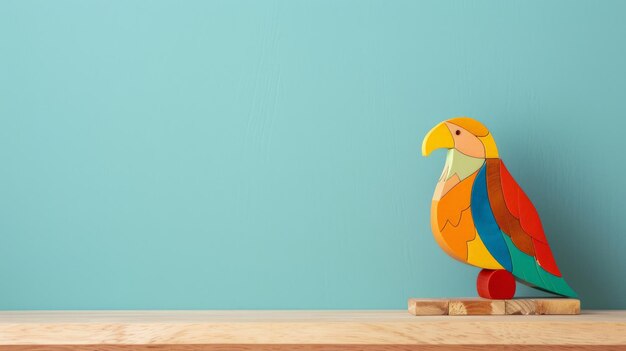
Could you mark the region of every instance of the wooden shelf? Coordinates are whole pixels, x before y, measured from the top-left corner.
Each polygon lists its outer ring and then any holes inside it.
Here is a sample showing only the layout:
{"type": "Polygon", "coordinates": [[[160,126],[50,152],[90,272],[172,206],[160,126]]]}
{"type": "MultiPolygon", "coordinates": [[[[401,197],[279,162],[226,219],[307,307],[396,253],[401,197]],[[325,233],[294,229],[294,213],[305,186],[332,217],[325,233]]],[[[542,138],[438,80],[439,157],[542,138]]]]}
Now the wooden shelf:
{"type": "Polygon", "coordinates": [[[549,350],[580,349],[589,350],[626,349],[626,311],[584,311],[577,316],[413,316],[405,311],[57,311],[29,311],[12,312],[0,312],[0,350],[182,350],[445,350],[468,350],[491,349],[498,345],[507,345],[507,350],[549,350]]]}

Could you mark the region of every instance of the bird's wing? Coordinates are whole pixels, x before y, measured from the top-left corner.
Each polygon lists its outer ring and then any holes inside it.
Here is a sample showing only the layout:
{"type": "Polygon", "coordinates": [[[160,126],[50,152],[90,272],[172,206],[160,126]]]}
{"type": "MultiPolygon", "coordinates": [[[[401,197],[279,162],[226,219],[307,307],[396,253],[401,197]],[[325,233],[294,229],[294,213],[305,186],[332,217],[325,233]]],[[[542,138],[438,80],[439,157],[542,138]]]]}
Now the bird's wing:
{"type": "Polygon", "coordinates": [[[487,161],[486,178],[489,201],[497,223],[502,231],[509,236],[515,246],[525,254],[535,257],[539,266],[548,272],[556,276],[561,276],[547,241],[538,213],[528,197],[510,174],[501,159],[491,159],[487,161]]]}
{"type": "Polygon", "coordinates": [[[501,252],[503,242],[508,255],[498,254],[510,264],[502,264],[499,258],[494,255],[503,266],[521,280],[539,288],[567,296],[577,296],[562,278],[549,246],[537,211],[529,199],[510,174],[500,159],[488,159],[477,176],[472,192],[472,211],[478,232],[490,252],[501,252]]]}

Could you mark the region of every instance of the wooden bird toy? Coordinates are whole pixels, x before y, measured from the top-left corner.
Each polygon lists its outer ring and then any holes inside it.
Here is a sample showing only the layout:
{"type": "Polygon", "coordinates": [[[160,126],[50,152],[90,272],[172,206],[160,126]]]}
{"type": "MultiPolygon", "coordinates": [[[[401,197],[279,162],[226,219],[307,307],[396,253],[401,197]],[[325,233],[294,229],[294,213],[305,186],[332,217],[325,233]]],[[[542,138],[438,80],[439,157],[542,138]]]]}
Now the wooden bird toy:
{"type": "Polygon", "coordinates": [[[442,122],[429,131],[422,143],[422,155],[427,156],[437,149],[444,148],[448,150],[443,172],[435,188],[431,206],[431,227],[436,241],[447,254],[464,263],[482,268],[477,279],[477,290],[480,297],[491,299],[512,299],[515,293],[516,280],[536,288],[566,297],[576,297],[576,293],[565,281],[555,261],[543,229],[538,213],[528,197],[510,174],[499,156],[494,138],[485,126],[472,118],[460,117],[442,122]]]}

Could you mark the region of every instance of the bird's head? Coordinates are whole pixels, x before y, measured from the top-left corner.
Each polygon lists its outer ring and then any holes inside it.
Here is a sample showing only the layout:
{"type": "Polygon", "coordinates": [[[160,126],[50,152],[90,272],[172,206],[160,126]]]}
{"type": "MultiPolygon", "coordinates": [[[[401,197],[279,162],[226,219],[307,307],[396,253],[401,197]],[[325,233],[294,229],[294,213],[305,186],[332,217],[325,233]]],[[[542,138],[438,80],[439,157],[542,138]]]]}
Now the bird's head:
{"type": "Polygon", "coordinates": [[[451,149],[455,149],[461,153],[476,158],[498,158],[498,151],[494,140],[488,129],[481,123],[474,119],[467,117],[457,117],[445,121],[432,128],[425,137],[422,144],[422,152],[423,156],[429,156],[434,150],[442,148],[451,149]]]}

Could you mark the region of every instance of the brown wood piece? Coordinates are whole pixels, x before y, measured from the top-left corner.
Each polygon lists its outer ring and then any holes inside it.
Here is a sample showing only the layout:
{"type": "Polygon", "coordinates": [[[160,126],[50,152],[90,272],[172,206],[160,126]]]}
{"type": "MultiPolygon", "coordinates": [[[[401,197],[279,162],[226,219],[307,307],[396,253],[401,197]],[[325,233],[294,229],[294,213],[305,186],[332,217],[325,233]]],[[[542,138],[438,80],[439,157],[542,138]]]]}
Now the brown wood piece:
{"type": "Polygon", "coordinates": [[[449,303],[449,308],[448,315],[505,315],[505,300],[493,300],[478,298],[469,298],[467,299],[451,299],[449,303]]]}
{"type": "Polygon", "coordinates": [[[576,315],[580,314],[580,300],[571,298],[548,298],[544,299],[535,299],[536,307],[536,314],[541,315],[576,315]]]}
{"type": "Polygon", "coordinates": [[[409,313],[417,316],[436,315],[447,315],[449,307],[449,300],[445,299],[423,299],[411,298],[408,302],[408,307],[409,313]]]}
{"type": "Polygon", "coordinates": [[[510,315],[536,315],[536,303],[534,299],[513,299],[511,300],[507,300],[505,304],[505,314],[510,315]]]}
{"type": "Polygon", "coordinates": [[[476,298],[458,299],[424,299],[412,298],[408,300],[408,309],[409,313],[416,316],[443,315],[556,315],[576,315],[580,314],[580,300],[571,298],[524,298],[505,300],[495,300],[476,298]]]}
{"type": "Polygon", "coordinates": [[[502,187],[500,171],[500,159],[488,159],[486,162],[486,179],[488,190],[489,203],[497,223],[503,232],[510,237],[515,246],[521,251],[530,256],[535,256],[535,250],[533,244],[532,237],[524,231],[519,220],[511,213],[507,207],[502,187]]]}
{"type": "Polygon", "coordinates": [[[506,301],[506,315],[575,315],[580,314],[580,300],[571,298],[537,298],[535,299],[514,299],[506,301]]]}

